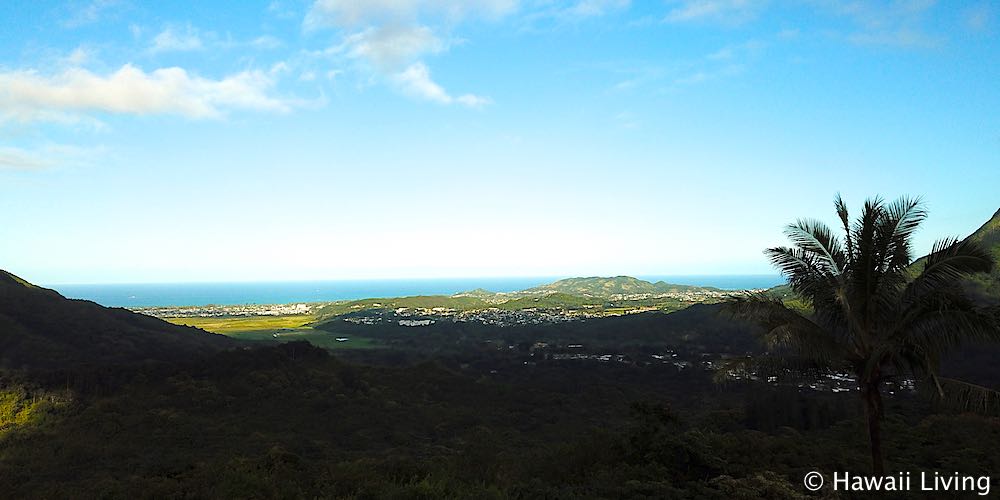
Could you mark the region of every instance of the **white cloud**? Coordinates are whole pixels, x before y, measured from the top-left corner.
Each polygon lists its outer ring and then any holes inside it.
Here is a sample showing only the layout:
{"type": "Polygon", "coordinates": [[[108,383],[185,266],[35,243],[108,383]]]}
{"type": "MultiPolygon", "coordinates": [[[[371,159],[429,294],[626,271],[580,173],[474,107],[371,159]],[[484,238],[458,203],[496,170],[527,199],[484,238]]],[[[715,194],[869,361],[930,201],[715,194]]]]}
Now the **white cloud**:
{"type": "Polygon", "coordinates": [[[73,50],[70,54],[63,58],[62,62],[70,66],[79,66],[84,64],[93,58],[94,52],[87,48],[81,46],[73,50]]]}
{"type": "Polygon", "coordinates": [[[734,58],[734,50],[732,46],[727,46],[713,53],[708,55],[707,58],[711,60],[728,60],[734,58]]]}
{"type": "Polygon", "coordinates": [[[758,11],[764,6],[765,0],[680,0],[675,7],[667,13],[665,20],[669,22],[708,21],[722,22],[729,24],[739,24],[756,17],[758,11]]]}
{"type": "Polygon", "coordinates": [[[853,43],[863,45],[881,45],[901,47],[931,47],[939,45],[944,38],[926,33],[924,29],[925,20],[936,4],[936,0],[898,0],[890,2],[882,1],[863,2],[854,0],[814,0],[818,6],[832,13],[849,19],[857,26],[857,30],[846,35],[846,39],[853,43]]]}
{"type": "Polygon", "coordinates": [[[470,107],[480,107],[492,102],[487,98],[470,94],[466,94],[459,96],[452,96],[431,79],[430,72],[426,65],[418,62],[411,65],[403,71],[393,75],[393,80],[403,92],[419,98],[445,104],[457,103],[470,107]]]}
{"type": "MultiPolygon", "coordinates": [[[[325,51],[325,55],[342,55],[369,63],[360,67],[362,71],[374,71],[374,75],[387,78],[408,95],[446,104],[457,103],[472,107],[478,107],[488,103],[490,99],[470,94],[453,96],[431,79],[429,70],[422,57],[447,51],[450,44],[437,35],[427,22],[442,22],[453,25],[466,18],[499,18],[512,12],[519,7],[519,0],[369,0],[362,2],[351,0],[315,0],[303,21],[303,27],[308,31],[326,28],[334,28],[347,32],[340,44],[325,51]]],[[[608,0],[583,0],[603,4],[608,0]]]]}
{"type": "Polygon", "coordinates": [[[100,20],[103,15],[109,11],[122,5],[121,0],[93,0],[82,7],[73,10],[69,18],[62,23],[68,27],[76,27],[94,23],[100,20]]]}
{"type": "Polygon", "coordinates": [[[149,50],[154,53],[181,51],[191,51],[203,49],[203,44],[198,32],[189,25],[182,30],[178,30],[173,27],[168,27],[155,36],[149,50]]]}
{"type": "Polygon", "coordinates": [[[421,15],[434,16],[441,16],[454,23],[468,17],[498,18],[515,11],[519,5],[519,0],[367,0],[363,1],[351,0],[315,0],[304,20],[304,27],[308,30],[330,27],[354,26],[366,24],[417,20],[421,15]]]}
{"type": "Polygon", "coordinates": [[[250,46],[258,49],[271,50],[280,48],[285,44],[279,39],[270,35],[262,35],[248,42],[250,46]]]}
{"type": "Polygon", "coordinates": [[[693,73],[676,79],[674,83],[678,85],[692,85],[704,82],[710,80],[714,76],[704,71],[698,71],[693,73]]]}
{"type": "Polygon", "coordinates": [[[577,17],[590,17],[603,15],[610,11],[624,9],[630,6],[631,0],[580,0],[561,12],[567,15],[577,17]]]}
{"type": "Polygon", "coordinates": [[[920,31],[907,28],[901,28],[893,31],[862,32],[852,34],[847,38],[852,42],[861,45],[878,45],[902,47],[934,47],[940,44],[942,40],[937,37],[930,36],[920,31]]]}
{"type": "Polygon", "coordinates": [[[37,170],[52,167],[57,165],[76,164],[87,164],[97,157],[102,156],[106,153],[103,147],[82,148],[76,146],[56,144],[46,144],[31,150],[13,147],[0,147],[0,171],[7,170],[37,170]]]}
{"type": "Polygon", "coordinates": [[[272,0],[268,5],[267,12],[281,19],[291,19],[299,16],[294,9],[287,6],[282,2],[277,0],[272,0]]]}
{"type": "Polygon", "coordinates": [[[361,32],[346,37],[341,46],[350,56],[368,59],[378,68],[384,70],[392,70],[409,63],[426,54],[442,52],[448,45],[438,38],[429,27],[421,26],[406,27],[400,26],[383,26],[376,28],[369,28],[361,32]]]}
{"type": "Polygon", "coordinates": [[[28,121],[62,119],[89,112],[144,115],[155,114],[179,115],[191,118],[217,118],[225,115],[229,110],[286,111],[291,108],[291,102],[269,95],[274,83],[269,73],[258,71],[245,71],[217,80],[195,76],[178,67],[162,68],[149,73],[128,64],[110,74],[103,76],[77,67],[52,76],[44,76],[32,71],[0,72],[0,118],[28,121]]]}
{"type": "Polygon", "coordinates": [[[49,163],[30,152],[18,148],[4,147],[0,147],[0,171],[5,170],[33,170],[48,167],[49,163]]]}
{"type": "Polygon", "coordinates": [[[673,86],[678,87],[691,86],[738,76],[753,66],[753,62],[769,47],[768,42],[753,39],[740,43],[727,45],[714,52],[708,54],[700,61],[695,61],[687,72],[673,80],[673,86]]]}
{"type": "Polygon", "coordinates": [[[725,61],[757,55],[767,47],[768,43],[757,40],[749,40],[742,43],[728,45],[706,56],[707,59],[715,61],[725,61]]]}

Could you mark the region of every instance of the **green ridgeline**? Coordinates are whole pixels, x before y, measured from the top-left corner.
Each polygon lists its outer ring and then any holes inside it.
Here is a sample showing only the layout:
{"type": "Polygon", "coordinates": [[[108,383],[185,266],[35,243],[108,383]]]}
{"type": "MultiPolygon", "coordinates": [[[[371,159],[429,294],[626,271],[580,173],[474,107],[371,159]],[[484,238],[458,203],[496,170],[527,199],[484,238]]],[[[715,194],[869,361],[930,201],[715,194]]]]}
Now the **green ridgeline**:
{"type": "Polygon", "coordinates": [[[67,299],[55,291],[36,286],[5,271],[0,271],[0,368],[31,371],[70,367],[83,364],[134,363],[147,361],[169,361],[190,358],[220,349],[235,347],[235,343],[224,337],[193,328],[174,325],[158,319],[118,308],[107,308],[89,301],[67,299]]]}
{"type": "Polygon", "coordinates": [[[614,295],[653,294],[671,293],[691,291],[720,291],[714,288],[671,284],[660,281],[655,283],[627,276],[619,276],[615,277],[587,277],[563,279],[550,284],[544,285],[527,290],[527,292],[544,292],[551,291],[574,295],[601,297],[606,297],[614,295]]]}

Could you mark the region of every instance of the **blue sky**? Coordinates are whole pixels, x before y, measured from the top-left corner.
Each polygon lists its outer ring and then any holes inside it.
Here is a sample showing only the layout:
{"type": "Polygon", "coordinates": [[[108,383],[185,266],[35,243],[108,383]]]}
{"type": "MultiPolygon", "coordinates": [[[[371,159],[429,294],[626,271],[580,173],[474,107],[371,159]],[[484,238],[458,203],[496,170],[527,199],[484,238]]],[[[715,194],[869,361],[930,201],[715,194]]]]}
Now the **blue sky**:
{"type": "Polygon", "coordinates": [[[996,2],[687,0],[667,1],[434,0],[179,2],[76,0],[66,2],[14,1],[0,19],[0,267],[42,284],[72,283],[557,275],[770,273],[761,249],[782,243],[782,226],[801,216],[831,221],[837,191],[857,208],[867,196],[922,195],[932,213],[917,241],[923,251],[938,237],[969,234],[1000,207],[1000,6],[996,2]]]}

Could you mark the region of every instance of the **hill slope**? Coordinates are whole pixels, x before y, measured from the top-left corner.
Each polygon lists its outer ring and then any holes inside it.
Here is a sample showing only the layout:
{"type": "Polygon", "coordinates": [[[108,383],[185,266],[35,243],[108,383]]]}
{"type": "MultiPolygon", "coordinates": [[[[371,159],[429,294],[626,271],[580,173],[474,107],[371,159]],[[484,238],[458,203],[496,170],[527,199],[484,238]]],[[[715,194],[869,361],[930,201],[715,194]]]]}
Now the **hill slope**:
{"type": "MultiPolygon", "coordinates": [[[[1000,263],[1000,210],[998,210],[990,220],[969,236],[968,240],[974,241],[991,250],[995,259],[1000,263]]],[[[1000,264],[990,274],[974,277],[971,286],[973,293],[982,298],[990,299],[994,302],[1000,299],[1000,264]]]]}
{"type": "Polygon", "coordinates": [[[177,361],[233,346],[234,342],[224,337],[193,328],[173,325],[158,319],[121,309],[104,307],[89,301],[68,299],[54,291],[33,285],[5,271],[0,270],[0,368],[35,370],[64,368],[86,364],[112,364],[138,362],[149,359],[163,361],[177,361]]]}
{"type": "Polygon", "coordinates": [[[568,278],[526,290],[526,292],[546,292],[553,291],[572,295],[604,297],[615,295],[650,294],[704,290],[716,290],[712,288],[671,284],[660,281],[654,283],[627,276],[619,276],[615,277],[592,277],[568,278]]]}

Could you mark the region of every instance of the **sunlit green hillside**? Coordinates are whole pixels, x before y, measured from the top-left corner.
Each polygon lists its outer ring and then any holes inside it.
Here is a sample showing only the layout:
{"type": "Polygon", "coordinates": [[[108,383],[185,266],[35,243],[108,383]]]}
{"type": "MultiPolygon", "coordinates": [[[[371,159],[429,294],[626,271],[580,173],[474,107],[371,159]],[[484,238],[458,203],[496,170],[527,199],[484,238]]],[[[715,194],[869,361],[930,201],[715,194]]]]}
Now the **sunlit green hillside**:
{"type": "Polygon", "coordinates": [[[619,276],[615,277],[600,277],[568,278],[534,288],[527,291],[553,291],[568,294],[585,296],[606,297],[614,295],[655,294],[695,291],[718,290],[713,288],[672,284],[661,281],[654,283],[628,276],[619,276]]]}

